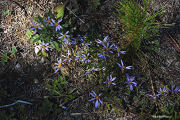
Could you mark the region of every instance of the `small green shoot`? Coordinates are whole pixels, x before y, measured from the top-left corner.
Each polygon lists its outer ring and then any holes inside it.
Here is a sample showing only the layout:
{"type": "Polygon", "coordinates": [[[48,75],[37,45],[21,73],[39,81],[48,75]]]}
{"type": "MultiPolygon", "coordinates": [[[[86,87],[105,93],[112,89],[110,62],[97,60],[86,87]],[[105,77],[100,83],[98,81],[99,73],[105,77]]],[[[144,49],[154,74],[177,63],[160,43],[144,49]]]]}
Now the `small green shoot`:
{"type": "Polygon", "coordinates": [[[119,19],[122,24],[122,32],[124,32],[124,39],[122,42],[122,47],[127,48],[127,47],[131,47],[132,51],[136,52],[141,49],[143,40],[146,40],[154,36],[153,32],[154,33],[157,33],[157,28],[162,28],[162,27],[161,23],[155,20],[155,18],[161,15],[166,11],[162,10],[161,10],[157,12],[150,12],[148,11],[150,6],[151,0],[149,1],[143,0],[142,3],[138,2],[138,0],[122,0],[119,5],[118,4],[116,10],[118,11],[118,15],[119,19]]]}
{"type": "Polygon", "coordinates": [[[17,52],[17,49],[14,47],[12,47],[11,55],[9,56],[14,57],[15,57],[17,52]]]}
{"type": "Polygon", "coordinates": [[[8,62],[9,58],[9,55],[8,57],[7,53],[3,54],[2,53],[1,60],[2,64],[4,64],[8,62]]]}
{"type": "Polygon", "coordinates": [[[10,15],[10,10],[6,10],[5,13],[6,15],[10,15]]]}

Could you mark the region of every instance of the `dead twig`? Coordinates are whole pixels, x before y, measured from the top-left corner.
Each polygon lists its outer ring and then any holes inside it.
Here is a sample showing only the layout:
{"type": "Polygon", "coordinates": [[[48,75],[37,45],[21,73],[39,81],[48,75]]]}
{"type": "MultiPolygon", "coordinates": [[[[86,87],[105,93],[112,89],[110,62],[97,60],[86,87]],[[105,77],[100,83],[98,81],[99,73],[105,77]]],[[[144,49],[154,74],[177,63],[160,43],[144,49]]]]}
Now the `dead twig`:
{"type": "Polygon", "coordinates": [[[180,47],[179,46],[169,33],[167,33],[169,37],[168,40],[170,44],[174,47],[176,51],[180,53],[180,47]]]}
{"type": "Polygon", "coordinates": [[[85,23],[82,19],[77,16],[74,12],[67,7],[65,8],[68,10],[76,17],[83,23],[85,23]]]}

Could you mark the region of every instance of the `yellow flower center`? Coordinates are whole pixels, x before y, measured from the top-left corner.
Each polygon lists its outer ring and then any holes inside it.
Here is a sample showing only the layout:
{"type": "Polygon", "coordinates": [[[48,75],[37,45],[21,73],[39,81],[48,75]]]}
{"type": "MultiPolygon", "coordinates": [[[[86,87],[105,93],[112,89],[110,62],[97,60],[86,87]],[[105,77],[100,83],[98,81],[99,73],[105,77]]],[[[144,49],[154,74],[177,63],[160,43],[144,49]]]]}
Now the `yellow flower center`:
{"type": "Polygon", "coordinates": [[[35,29],[39,28],[37,27],[39,26],[34,26],[35,29]]]}
{"type": "Polygon", "coordinates": [[[46,48],[45,50],[45,45],[42,45],[42,48],[45,52],[46,48]]]}
{"type": "Polygon", "coordinates": [[[58,23],[56,22],[54,24],[56,28],[58,25],[58,23]]]}
{"type": "Polygon", "coordinates": [[[102,55],[105,56],[105,53],[102,55]]]}
{"type": "Polygon", "coordinates": [[[166,90],[166,93],[170,92],[168,91],[170,90],[166,90]]]}
{"type": "Polygon", "coordinates": [[[130,81],[127,83],[132,84],[132,82],[130,81]]]}
{"type": "Polygon", "coordinates": [[[108,85],[111,85],[112,83],[112,81],[108,81],[108,85]]]}
{"type": "Polygon", "coordinates": [[[134,78],[132,76],[128,78],[131,80],[134,78]]]}
{"type": "Polygon", "coordinates": [[[71,57],[67,56],[66,59],[69,59],[71,57]]]}
{"type": "Polygon", "coordinates": [[[103,70],[101,69],[103,68],[98,68],[99,71],[103,70]]]}
{"type": "Polygon", "coordinates": [[[76,56],[76,53],[74,51],[73,56],[76,56]]]}
{"type": "Polygon", "coordinates": [[[65,38],[66,36],[64,33],[63,37],[65,38]]]}
{"type": "Polygon", "coordinates": [[[120,48],[118,48],[117,52],[120,52],[120,48]]]}
{"type": "Polygon", "coordinates": [[[124,65],[121,70],[122,70],[122,74],[123,73],[126,67],[124,65]]]}
{"type": "Polygon", "coordinates": [[[107,53],[110,49],[108,48],[106,49],[107,53]]]}
{"type": "Polygon", "coordinates": [[[58,64],[58,67],[61,68],[61,65],[63,64],[58,64]]]}
{"type": "Polygon", "coordinates": [[[96,100],[100,99],[98,98],[100,97],[96,96],[96,100]]]}
{"type": "Polygon", "coordinates": [[[50,19],[46,22],[51,23],[51,20],[50,19]]]}

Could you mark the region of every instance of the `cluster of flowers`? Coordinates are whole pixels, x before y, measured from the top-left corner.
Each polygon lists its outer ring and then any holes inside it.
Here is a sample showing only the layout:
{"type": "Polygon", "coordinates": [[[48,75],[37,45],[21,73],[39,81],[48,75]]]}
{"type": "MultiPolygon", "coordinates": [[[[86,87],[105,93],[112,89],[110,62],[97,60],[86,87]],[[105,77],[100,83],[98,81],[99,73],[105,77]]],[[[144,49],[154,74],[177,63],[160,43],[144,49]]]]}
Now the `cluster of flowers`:
{"type": "MultiPolygon", "coordinates": [[[[45,23],[46,21],[46,25],[55,26],[56,31],[63,29],[61,28],[63,27],[58,24],[63,20],[61,19],[57,21],[59,22],[57,22],[53,19],[49,17],[48,16],[48,20],[44,20],[45,23]]],[[[41,26],[41,23],[40,23],[37,25],[32,22],[33,27],[31,28],[30,29],[30,30],[34,30],[34,34],[36,34],[38,29],[41,30],[43,29],[39,26],[41,26]]]]}
{"type": "MultiPolygon", "coordinates": [[[[90,58],[90,54],[89,53],[83,54],[77,49],[73,50],[74,49],[67,49],[67,55],[62,55],[63,59],[62,58],[58,58],[57,61],[57,63],[55,63],[55,73],[56,73],[61,70],[63,65],[65,64],[70,65],[73,60],[74,60],[81,63],[88,63],[92,60],[88,59],[90,58]]],[[[106,60],[106,59],[111,56],[109,55],[115,51],[118,53],[117,56],[120,57],[120,54],[124,54],[127,52],[125,51],[121,51],[120,47],[114,44],[110,44],[108,36],[106,36],[103,41],[99,40],[96,41],[98,44],[104,47],[104,51],[101,52],[103,53],[97,53],[97,56],[102,60],[106,60]]],[[[66,48],[68,48],[67,46],[76,44],[76,39],[73,38],[68,35],[69,31],[68,31],[64,34],[61,32],[59,32],[60,37],[59,35],[58,39],[62,39],[66,48]],[[68,39],[72,39],[71,43],[70,41],[69,43],[68,39]]],[[[56,31],[63,29],[61,28],[63,27],[58,24],[62,21],[62,19],[57,22],[51,18],[49,16],[48,19],[43,21],[47,23],[47,25],[54,26],[56,31]]],[[[125,74],[127,79],[127,81],[126,83],[130,90],[131,91],[133,90],[133,86],[137,87],[137,83],[133,80],[135,80],[135,76],[130,76],[129,74],[125,74]]],[[[90,92],[90,94],[93,98],[88,101],[95,101],[95,107],[97,108],[102,102],[100,99],[100,98],[102,94],[103,93],[97,94],[94,91],[90,92]]],[[[179,88],[165,89],[166,88],[161,89],[160,87],[160,90],[156,96],[151,95],[147,94],[152,97],[157,97],[168,92],[175,93],[179,90],[179,88]]],[[[116,79],[116,77],[112,77],[112,73],[110,76],[107,76],[107,80],[103,83],[107,84],[107,85],[109,89],[111,85],[115,86],[117,84],[114,82],[116,79]]],[[[86,35],[82,37],[79,34],[78,36],[78,40],[81,42],[77,42],[81,48],[82,45],[88,48],[89,48],[90,44],[85,42],[86,39],[85,38],[86,35]]],[[[120,68],[122,73],[126,72],[124,71],[132,69],[132,66],[125,66],[123,62],[123,60],[121,60],[119,64],[118,62],[117,64],[120,68]]],[[[43,40],[41,45],[40,43],[39,46],[41,50],[41,52],[44,52],[49,51],[49,43],[45,43],[43,40]]],[[[86,70],[85,74],[87,75],[94,71],[103,71],[107,69],[105,67],[97,68],[93,68],[86,70]]],[[[36,34],[38,29],[43,29],[39,26],[42,24],[35,25],[34,23],[32,23],[34,27],[29,30],[34,30],[34,34],[36,34]]],[[[62,105],[62,100],[60,100],[60,104],[63,109],[66,109],[66,107],[62,105]]]]}
{"type": "MultiPolygon", "coordinates": [[[[46,24],[47,25],[54,27],[55,27],[55,29],[57,32],[61,30],[62,30],[62,26],[58,24],[63,20],[61,19],[57,21],[56,21],[53,19],[49,17],[48,16],[48,20],[44,20],[44,21],[46,24]]],[[[68,40],[69,37],[70,39],[70,35],[68,35],[69,31],[64,32],[66,33],[59,32],[60,37],[59,35],[58,39],[62,39],[62,41],[63,41],[65,45],[69,45],[70,43],[68,40]]],[[[40,43],[38,47],[40,48],[41,52],[44,52],[49,50],[48,47],[49,43],[44,43],[44,42],[43,40],[41,45],[40,43]]],[[[34,34],[36,34],[39,28],[39,30],[42,30],[41,25],[41,24],[40,22],[37,26],[36,24],[32,22],[32,26],[33,24],[32,28],[29,29],[34,31],[34,34]]]]}
{"type": "MultiPolygon", "coordinates": [[[[55,73],[56,73],[61,70],[64,64],[70,65],[73,57],[77,62],[86,63],[90,62],[89,57],[89,53],[85,54],[82,54],[82,53],[72,49],[67,49],[67,51],[66,55],[62,55],[62,58],[57,58],[57,64],[56,62],[54,67],[55,69],[55,73]]],[[[60,39],[65,43],[63,44],[65,48],[68,48],[68,46],[76,44],[76,43],[75,39],[70,36],[68,31],[64,33],[63,33],[59,31],[63,29],[62,27],[59,23],[63,20],[61,19],[57,21],[57,22],[53,19],[49,17],[45,20],[43,21],[47,24],[45,25],[51,26],[55,28],[56,32],[59,32],[58,39],[60,39]],[[68,41],[71,40],[70,42],[68,41]]],[[[50,45],[49,43],[45,43],[45,41],[41,41],[43,42],[38,45],[39,46],[35,46],[40,50],[37,53],[40,51],[43,53],[44,52],[48,52],[50,47],[49,45],[50,45]]],[[[32,28],[29,29],[33,31],[34,31],[34,35],[38,33],[38,30],[42,30],[41,25],[41,23],[40,22],[37,26],[36,24],[32,22],[32,28]]],[[[81,37],[82,36],[78,35],[78,40],[80,41],[79,46],[84,46],[89,47],[90,44],[85,42],[85,36],[81,37]]],[[[63,109],[67,109],[65,108],[67,107],[63,106],[62,99],[60,99],[60,105],[63,109]]],[[[100,69],[99,67],[98,70],[100,69]]],[[[94,70],[96,70],[95,68],[94,70]]],[[[87,73],[88,75],[88,72],[87,73]]]]}
{"type": "Polygon", "coordinates": [[[99,40],[95,41],[100,45],[102,45],[105,49],[106,50],[101,53],[103,54],[99,53],[98,52],[98,56],[102,59],[106,60],[107,57],[111,57],[109,55],[109,53],[113,53],[112,49],[113,51],[113,48],[116,52],[117,50],[118,56],[119,58],[120,54],[124,54],[127,52],[125,51],[121,51],[120,47],[118,47],[118,46],[114,44],[110,45],[108,38],[110,37],[106,36],[103,41],[99,40]]]}
{"type": "MultiPolygon", "coordinates": [[[[119,54],[124,54],[127,52],[125,51],[121,51],[120,47],[118,47],[118,46],[114,44],[110,45],[110,43],[108,39],[108,36],[106,36],[103,41],[99,40],[96,41],[98,44],[103,46],[105,50],[101,53],[103,54],[99,53],[97,54],[100,59],[102,60],[106,60],[108,56],[109,57],[110,57],[109,53],[113,53],[113,51],[116,51],[118,53],[118,57],[121,55],[119,54]]],[[[90,93],[90,94],[93,98],[88,101],[95,101],[95,106],[96,108],[100,105],[98,104],[102,104],[102,100],[101,102],[100,97],[102,94],[101,92],[99,95],[97,94],[93,91],[91,92],[90,93]]],[[[137,87],[137,83],[134,81],[135,77],[136,76],[129,76],[129,74],[126,74],[127,80],[126,84],[130,87],[130,91],[134,90],[133,89],[133,86],[137,87]]],[[[110,76],[107,76],[107,80],[103,83],[107,84],[107,85],[109,89],[111,85],[114,85],[115,87],[116,83],[114,82],[116,79],[116,77],[112,77],[112,73],[110,76]]],[[[117,63],[117,64],[121,69],[121,70],[123,74],[126,69],[128,70],[133,68],[131,67],[133,66],[125,66],[123,62],[123,60],[121,60],[121,63],[117,63]]],[[[90,71],[96,71],[98,70],[93,68],[89,70],[88,69],[87,73],[90,73],[90,71]]],[[[105,67],[103,67],[104,69],[102,70],[105,70],[105,67]]]]}
{"type": "Polygon", "coordinates": [[[180,87],[176,87],[172,86],[171,89],[165,87],[158,89],[160,90],[156,92],[158,93],[153,95],[150,94],[146,94],[149,96],[153,98],[157,98],[162,95],[164,95],[173,94],[173,95],[177,94],[180,88],[180,87]]]}
{"type": "MultiPolygon", "coordinates": [[[[81,53],[76,50],[72,50],[74,49],[70,50],[67,50],[67,55],[62,55],[63,58],[64,56],[64,60],[62,62],[62,58],[58,58],[57,61],[57,63],[55,63],[55,73],[56,73],[62,69],[63,64],[67,64],[70,65],[71,60],[72,62],[72,57],[75,57],[75,60],[80,62],[82,63],[86,63],[90,62],[89,55],[89,53],[85,54],[87,55],[81,53]],[[70,52],[71,51],[73,52],[70,52]]],[[[95,41],[100,45],[102,45],[105,49],[102,54],[98,53],[97,55],[102,59],[106,60],[106,57],[109,57],[108,53],[113,53],[113,50],[117,51],[118,55],[119,58],[120,54],[124,54],[127,52],[125,51],[121,51],[119,46],[118,48],[118,46],[114,44],[110,45],[108,38],[108,36],[106,36],[103,41],[99,40],[95,41]]],[[[48,20],[43,20],[48,24],[46,25],[54,26],[56,30],[57,31],[63,28],[58,24],[62,21],[62,19],[57,22],[49,17],[48,16],[48,20]]],[[[127,86],[129,86],[131,91],[133,90],[133,86],[136,86],[137,84],[138,83],[134,82],[135,77],[133,76],[131,77],[127,74],[126,73],[127,79],[127,86]]],[[[67,45],[74,44],[77,42],[72,42],[69,44],[68,39],[69,37],[70,39],[70,35],[68,35],[69,31],[68,31],[64,34],[60,32],[60,36],[59,39],[63,39],[65,45],[67,45]]],[[[102,101],[100,99],[101,94],[98,95],[98,97],[94,91],[92,92],[94,93],[90,93],[94,98],[88,101],[91,101],[96,100],[95,105],[95,107],[98,107],[99,102],[100,103],[102,104],[102,101]]],[[[111,85],[116,85],[114,82],[115,79],[116,81],[116,77],[112,77],[112,75],[108,76],[107,77],[107,81],[103,82],[108,85],[108,89],[111,85]]],[[[89,48],[89,46],[90,44],[85,42],[85,36],[81,37],[82,36],[78,35],[79,41],[80,41],[79,46],[84,46],[89,48]]],[[[39,46],[41,50],[41,52],[49,51],[48,46],[49,48],[49,43],[44,43],[44,41],[43,40],[41,45],[40,43],[39,46]]],[[[121,63],[117,63],[117,64],[121,69],[122,73],[124,73],[125,69],[130,69],[133,67],[131,66],[125,66],[122,60],[121,59],[121,63]]],[[[105,67],[99,68],[94,68],[93,66],[93,68],[86,70],[86,75],[90,74],[93,71],[101,71],[106,69],[105,67]]],[[[33,23],[32,22],[33,26],[34,27],[29,30],[34,30],[34,34],[36,34],[38,29],[42,29],[40,26],[40,24],[36,25],[33,23]]]]}

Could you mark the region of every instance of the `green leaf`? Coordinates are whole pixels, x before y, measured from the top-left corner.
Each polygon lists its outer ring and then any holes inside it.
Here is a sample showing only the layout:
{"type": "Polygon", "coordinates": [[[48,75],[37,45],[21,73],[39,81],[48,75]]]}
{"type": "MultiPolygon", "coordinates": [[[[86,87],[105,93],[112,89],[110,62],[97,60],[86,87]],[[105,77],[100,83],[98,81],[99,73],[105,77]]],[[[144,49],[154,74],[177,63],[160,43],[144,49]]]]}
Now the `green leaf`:
{"type": "Polygon", "coordinates": [[[42,54],[43,56],[48,57],[48,53],[47,53],[43,51],[42,54]]]}
{"type": "Polygon", "coordinates": [[[106,103],[107,110],[105,111],[108,113],[109,113],[110,107],[111,104],[106,103]]]}
{"type": "Polygon", "coordinates": [[[55,17],[60,18],[62,19],[64,15],[64,7],[66,7],[62,4],[58,5],[54,10],[54,12],[58,13],[57,14],[57,16],[55,17]]]}
{"type": "Polygon", "coordinates": [[[70,18],[68,22],[69,25],[73,24],[72,23],[72,19],[70,18]]]}
{"type": "Polygon", "coordinates": [[[68,95],[68,98],[71,100],[75,98],[76,97],[72,95],[68,95]]]}
{"type": "Polygon", "coordinates": [[[16,57],[15,56],[17,52],[17,49],[14,47],[12,47],[12,52],[10,56],[12,57],[16,57]]]}
{"type": "Polygon", "coordinates": [[[119,116],[121,114],[119,110],[115,107],[113,107],[115,106],[111,104],[112,107],[119,116]]]}
{"type": "Polygon", "coordinates": [[[46,84],[45,87],[49,89],[53,88],[52,87],[50,84],[46,84]]]}
{"type": "Polygon", "coordinates": [[[10,13],[10,10],[6,10],[5,13],[7,15],[11,14],[10,13]]]}
{"type": "Polygon", "coordinates": [[[73,28],[69,30],[71,31],[69,32],[74,33],[74,29],[73,28]]]}
{"type": "Polygon", "coordinates": [[[58,80],[54,80],[54,84],[53,84],[55,88],[58,84],[58,80]]]}
{"type": "Polygon", "coordinates": [[[70,94],[74,92],[72,91],[74,90],[70,89],[68,90],[68,94],[70,94]]]}
{"type": "Polygon", "coordinates": [[[8,57],[7,53],[3,54],[2,53],[2,57],[1,60],[2,64],[4,64],[8,62],[9,56],[8,57]]]}
{"type": "Polygon", "coordinates": [[[63,85],[67,84],[68,82],[64,80],[65,81],[60,81],[60,84],[63,85]]]}
{"type": "Polygon", "coordinates": [[[26,39],[29,40],[32,36],[34,32],[35,31],[30,30],[26,32],[26,39]]]}
{"type": "Polygon", "coordinates": [[[39,17],[33,17],[34,20],[39,23],[44,22],[42,17],[38,16],[39,17]]]}
{"type": "Polygon", "coordinates": [[[57,50],[59,50],[59,44],[55,41],[54,41],[50,44],[57,50]]]}
{"type": "Polygon", "coordinates": [[[68,90],[68,94],[72,94],[76,89],[75,87],[74,89],[70,89],[68,90]]]}
{"type": "Polygon", "coordinates": [[[68,26],[68,24],[65,24],[61,26],[67,28],[68,26]]]}
{"type": "Polygon", "coordinates": [[[38,42],[39,35],[37,34],[30,39],[30,43],[33,43],[38,42]]]}

